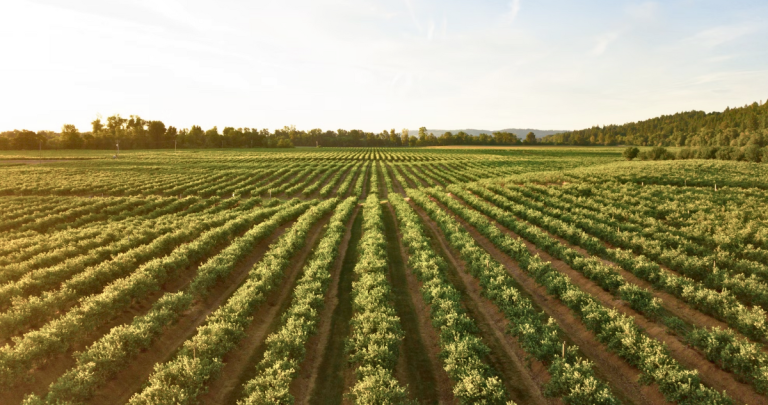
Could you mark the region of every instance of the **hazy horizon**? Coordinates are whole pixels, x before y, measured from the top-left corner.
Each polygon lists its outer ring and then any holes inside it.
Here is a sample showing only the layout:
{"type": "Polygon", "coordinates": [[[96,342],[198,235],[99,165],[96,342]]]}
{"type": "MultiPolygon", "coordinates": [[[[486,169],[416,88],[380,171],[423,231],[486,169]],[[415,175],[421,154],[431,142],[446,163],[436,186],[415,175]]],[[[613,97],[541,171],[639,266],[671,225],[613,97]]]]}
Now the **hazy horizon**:
{"type": "Polygon", "coordinates": [[[763,100],[768,96],[767,3],[754,1],[593,2],[585,5],[562,1],[493,1],[466,3],[406,0],[402,2],[293,1],[264,3],[177,1],[6,1],[0,4],[0,50],[5,60],[0,77],[3,100],[0,129],[58,130],[66,122],[86,132],[96,115],[135,114],[181,128],[193,125],[276,128],[294,124],[299,129],[357,128],[374,132],[394,128],[474,128],[485,129],[522,128],[574,130],[598,125],[619,124],[690,110],[718,111],[763,100]]]}

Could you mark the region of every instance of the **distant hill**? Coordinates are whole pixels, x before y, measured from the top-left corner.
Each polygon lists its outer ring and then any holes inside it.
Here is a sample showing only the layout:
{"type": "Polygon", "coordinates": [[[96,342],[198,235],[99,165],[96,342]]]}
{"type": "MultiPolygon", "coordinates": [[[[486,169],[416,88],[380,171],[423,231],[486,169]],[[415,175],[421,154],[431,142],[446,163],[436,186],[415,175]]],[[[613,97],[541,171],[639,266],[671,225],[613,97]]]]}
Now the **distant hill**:
{"type": "MultiPolygon", "coordinates": [[[[515,134],[522,139],[529,132],[533,132],[537,138],[542,138],[546,136],[566,132],[562,130],[546,130],[530,129],[508,128],[495,131],[495,130],[462,129],[442,130],[444,129],[428,129],[427,132],[439,137],[441,135],[446,132],[450,132],[454,135],[460,131],[462,131],[470,135],[477,136],[484,133],[489,135],[495,132],[506,132],[515,134]]],[[[414,130],[409,130],[410,134],[418,134],[418,129],[414,130]]]]}
{"type": "Polygon", "coordinates": [[[597,126],[585,129],[549,135],[542,139],[542,143],[566,145],[602,145],[677,146],[744,146],[752,144],[760,146],[768,146],[768,103],[756,102],[742,107],[727,108],[722,112],[687,111],[619,125],[597,126]]]}

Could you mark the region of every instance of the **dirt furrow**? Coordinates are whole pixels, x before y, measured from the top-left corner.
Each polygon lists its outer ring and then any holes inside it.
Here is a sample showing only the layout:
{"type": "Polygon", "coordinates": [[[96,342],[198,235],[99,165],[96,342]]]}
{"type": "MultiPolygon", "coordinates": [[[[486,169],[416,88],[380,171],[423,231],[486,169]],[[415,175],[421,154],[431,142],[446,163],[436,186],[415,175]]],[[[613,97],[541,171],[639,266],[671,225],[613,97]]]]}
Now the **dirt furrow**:
{"type": "MultiPolygon", "coordinates": [[[[424,306],[422,301],[422,313],[417,312],[415,301],[420,300],[418,288],[414,290],[408,282],[407,275],[411,273],[406,270],[406,261],[397,230],[397,223],[391,206],[387,203],[383,213],[383,220],[387,242],[387,256],[389,267],[389,278],[394,298],[393,303],[404,332],[404,338],[400,346],[398,362],[395,370],[395,374],[401,382],[408,386],[411,398],[422,404],[435,404],[440,403],[438,396],[438,384],[436,375],[442,371],[443,377],[448,377],[442,369],[438,360],[439,348],[437,341],[428,337],[426,329],[432,329],[428,319],[428,312],[423,312],[424,306]]],[[[451,386],[449,380],[444,380],[441,389],[447,389],[450,393],[451,386]]],[[[433,329],[433,336],[437,338],[433,329]]]]}
{"type": "Polygon", "coordinates": [[[333,188],[329,196],[336,196],[338,190],[348,176],[353,176],[354,174],[355,166],[353,166],[347,170],[339,179],[338,181],[333,188]]]}
{"type": "Polygon", "coordinates": [[[405,196],[405,190],[403,185],[399,182],[394,174],[394,166],[389,167],[391,166],[388,164],[384,164],[384,168],[389,174],[393,184],[393,189],[398,193],[404,196],[405,196]]]}
{"type": "Polygon", "coordinates": [[[483,296],[479,282],[468,273],[458,253],[452,249],[437,226],[421,208],[412,203],[411,205],[426,224],[425,230],[433,244],[433,249],[447,260],[449,272],[448,279],[461,293],[465,308],[480,330],[480,335],[484,343],[491,349],[491,353],[485,360],[499,373],[511,399],[520,404],[557,404],[561,401],[542,397],[542,388],[550,378],[545,366],[536,360],[525,361],[526,355],[513,337],[505,333],[508,322],[504,316],[492,302],[483,296]]]}
{"type": "Polygon", "coordinates": [[[410,172],[413,178],[412,180],[406,176],[404,176],[407,180],[408,181],[414,181],[413,179],[415,179],[419,184],[416,185],[416,188],[424,186],[425,187],[430,187],[430,185],[426,183],[423,179],[416,175],[415,170],[413,167],[409,166],[400,166],[400,169],[404,171],[406,170],[410,172]]]}
{"type": "MultiPolygon", "coordinates": [[[[425,347],[434,371],[435,377],[436,387],[438,395],[438,403],[443,404],[454,404],[458,403],[454,397],[452,391],[452,384],[449,376],[442,366],[440,355],[441,350],[439,342],[439,332],[432,324],[430,316],[431,310],[431,306],[426,304],[421,294],[422,283],[417,278],[410,269],[404,273],[408,291],[417,315],[419,323],[419,330],[421,334],[421,339],[425,347]]],[[[397,231],[397,248],[402,258],[403,263],[407,264],[409,257],[407,251],[402,242],[402,235],[397,231]]],[[[392,216],[396,221],[396,216],[391,205],[387,204],[389,210],[392,216]]]]}
{"type": "MultiPolygon", "coordinates": [[[[700,327],[712,328],[717,327],[723,329],[731,329],[726,323],[718,320],[711,316],[697,310],[673,295],[658,289],[651,283],[642,279],[623,269],[612,261],[595,256],[590,255],[585,249],[571,243],[559,236],[553,234],[535,224],[528,223],[569,248],[575,250],[586,257],[593,257],[598,259],[605,264],[612,267],[616,271],[626,280],[630,283],[635,284],[652,292],[653,296],[662,300],[665,308],[671,313],[688,323],[700,327]]],[[[520,222],[526,222],[524,219],[516,218],[520,222]]],[[[606,243],[601,241],[606,247],[610,247],[606,243]]],[[[742,336],[740,333],[734,330],[737,335],[742,336]]],[[[495,223],[494,220],[486,216],[491,221],[495,223]]],[[[464,202],[456,198],[458,202],[464,202]]],[[[493,205],[492,202],[485,201],[493,205]]],[[[765,346],[763,350],[768,350],[765,346]]],[[[632,253],[636,258],[636,254],[632,253]]]]}
{"type": "Polygon", "coordinates": [[[318,376],[321,372],[320,365],[326,350],[331,330],[333,315],[339,302],[339,286],[342,267],[350,242],[352,234],[352,228],[360,208],[358,207],[352,215],[345,234],[340,244],[337,258],[331,270],[331,279],[325,299],[323,307],[320,311],[316,334],[309,338],[306,347],[307,351],[304,360],[300,365],[296,377],[289,388],[297,404],[306,404],[313,389],[318,376]]]}
{"type": "MultiPolygon", "coordinates": [[[[703,354],[681,341],[679,337],[668,332],[663,324],[650,320],[643,315],[630,308],[628,304],[604,290],[598,285],[579,272],[573,269],[566,263],[548,254],[526,239],[521,237],[490,218],[486,216],[499,230],[514,238],[522,241],[532,255],[538,255],[545,261],[549,261],[557,271],[568,276],[575,285],[595,298],[604,306],[615,309],[624,314],[633,318],[634,322],[650,336],[664,343],[669,350],[673,358],[686,368],[698,370],[702,380],[706,384],[718,390],[730,393],[737,402],[754,404],[768,402],[768,399],[755,392],[751,386],[737,381],[732,374],[719,368],[707,359],[703,354]]],[[[469,209],[473,209],[465,205],[469,209]]]]}
{"type": "MultiPolygon", "coordinates": [[[[196,328],[204,322],[206,316],[218,308],[246,279],[249,271],[264,255],[269,250],[269,245],[276,241],[295,221],[292,221],[281,226],[267,238],[257,244],[249,256],[230,273],[227,278],[217,283],[204,300],[196,301],[191,308],[184,313],[178,322],[168,327],[154,343],[151,348],[141,353],[103,387],[97,392],[89,403],[93,404],[112,403],[125,403],[135,392],[139,391],[151,373],[155,364],[169,360],[181,345],[195,333],[196,328]]],[[[192,276],[185,282],[185,286],[193,279],[196,272],[189,272],[192,276]]]]}
{"type": "Polygon", "coordinates": [[[388,191],[386,183],[384,176],[385,174],[380,166],[379,162],[374,162],[373,168],[377,171],[377,175],[379,191],[378,194],[382,199],[386,199],[388,196],[389,191],[388,191]]]}
{"type": "Polygon", "coordinates": [[[555,320],[571,342],[579,347],[583,354],[595,363],[595,370],[597,375],[612,386],[614,392],[624,403],[641,404],[668,404],[656,385],[641,385],[638,381],[640,373],[637,369],[631,366],[618,356],[605,348],[572,312],[569,308],[557,300],[549,296],[545,288],[537,284],[534,280],[521,270],[515,261],[501,251],[491,242],[470,225],[447,209],[441,203],[435,202],[443,209],[450,214],[466,229],[479,245],[489,252],[494,259],[503,264],[509,273],[538,307],[555,320]]]}
{"type": "Polygon", "coordinates": [[[331,315],[330,319],[323,328],[328,327],[327,333],[320,329],[321,337],[317,339],[318,349],[318,355],[309,369],[310,373],[309,385],[300,390],[293,384],[290,389],[303,397],[296,396],[296,404],[338,404],[343,402],[343,394],[354,382],[354,375],[345,352],[345,343],[350,331],[350,322],[352,315],[352,299],[351,294],[354,277],[354,269],[358,256],[358,245],[362,235],[362,216],[358,212],[355,216],[350,232],[350,238],[339,271],[337,287],[331,290],[331,299],[329,311],[331,315]]]}
{"type": "Polygon", "coordinates": [[[294,255],[284,274],[281,284],[271,292],[264,303],[257,308],[250,326],[245,331],[246,335],[235,348],[225,355],[223,361],[225,365],[217,379],[213,380],[208,387],[208,392],[200,398],[199,402],[203,404],[235,404],[242,394],[243,384],[255,376],[256,364],[261,360],[266,349],[265,341],[268,335],[280,327],[281,315],[290,305],[294,288],[310,255],[322,236],[325,226],[329,221],[332,214],[328,214],[314,225],[307,235],[305,244],[301,251],[294,255]]]}
{"type": "Polygon", "coordinates": [[[213,257],[226,247],[226,245],[220,245],[212,253],[195,265],[179,271],[176,276],[169,279],[159,290],[150,292],[142,299],[134,302],[130,307],[116,315],[107,323],[91,331],[76,343],[72,344],[67,353],[54,356],[43,365],[29,372],[30,378],[14,385],[5,393],[10,403],[20,402],[26,393],[34,393],[38,395],[44,395],[51,384],[68,370],[77,364],[71,354],[83,350],[106,334],[114,327],[125,324],[130,323],[134,317],[146,314],[155,302],[167,292],[176,292],[181,290],[193,280],[200,264],[205,262],[209,257],[213,257]]]}

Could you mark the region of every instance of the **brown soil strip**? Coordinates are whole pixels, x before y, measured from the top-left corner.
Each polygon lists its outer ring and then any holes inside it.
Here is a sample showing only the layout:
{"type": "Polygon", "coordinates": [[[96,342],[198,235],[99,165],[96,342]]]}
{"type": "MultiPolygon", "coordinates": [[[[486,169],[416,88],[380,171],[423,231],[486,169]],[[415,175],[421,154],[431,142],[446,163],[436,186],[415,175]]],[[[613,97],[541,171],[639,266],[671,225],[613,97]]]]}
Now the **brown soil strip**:
{"type": "MultiPolygon", "coordinates": [[[[366,166],[362,165],[353,173],[348,174],[353,177],[349,185],[347,192],[339,198],[345,198],[351,196],[354,192],[355,185],[359,176],[364,175],[365,171],[365,167],[366,166]]],[[[342,180],[337,188],[337,189],[341,187],[342,180]]],[[[330,195],[336,195],[335,192],[330,195]]]]}
{"type": "Polygon", "coordinates": [[[337,193],[339,188],[340,188],[344,181],[348,176],[354,175],[355,166],[353,166],[347,170],[346,173],[341,176],[329,195],[329,197],[332,196],[336,196],[337,193]]]}
{"type": "Polygon", "coordinates": [[[388,191],[385,179],[384,178],[385,173],[383,173],[383,169],[380,166],[379,162],[374,162],[373,169],[377,171],[378,185],[379,190],[378,194],[382,199],[386,199],[388,196],[388,191]]]}
{"type": "MultiPolygon", "coordinates": [[[[593,257],[599,259],[605,264],[612,267],[616,271],[628,282],[639,286],[646,289],[651,292],[653,296],[662,300],[664,308],[674,315],[688,323],[699,327],[729,329],[742,338],[747,339],[737,331],[732,329],[724,322],[718,320],[711,316],[697,310],[673,295],[658,289],[651,283],[646,281],[623,269],[613,262],[599,257],[590,255],[586,250],[578,246],[572,244],[563,238],[553,234],[535,224],[529,223],[522,219],[515,217],[519,222],[523,222],[535,227],[566,246],[578,252],[586,257],[593,257]]],[[[659,265],[662,270],[673,274],[677,273],[661,265],[659,265]]],[[[614,248],[607,243],[597,238],[595,238],[608,248],[614,248]]],[[[461,199],[455,197],[453,198],[466,205],[461,199]]],[[[768,347],[763,346],[762,351],[768,351],[768,347]]],[[[490,221],[496,223],[492,218],[485,216],[490,221]]],[[[507,229],[497,223],[501,230],[507,229]]],[[[483,200],[492,205],[494,204],[487,200],[483,200]]],[[[631,253],[636,257],[638,255],[631,253]]]]}
{"type": "Polygon", "coordinates": [[[358,245],[362,235],[362,215],[356,215],[351,228],[351,234],[348,245],[342,260],[337,289],[331,291],[333,309],[329,324],[329,332],[326,340],[318,339],[320,349],[317,361],[320,365],[312,367],[316,370],[311,379],[310,385],[301,401],[297,399],[296,403],[309,404],[338,404],[343,402],[343,395],[354,383],[355,377],[345,352],[345,343],[350,331],[350,322],[352,315],[352,299],[351,294],[354,277],[354,269],[358,256],[358,245]]]}
{"type": "MultiPolygon", "coordinates": [[[[191,308],[184,313],[178,322],[168,327],[149,349],[141,353],[125,368],[97,392],[89,403],[95,404],[110,403],[125,403],[134,393],[139,391],[142,386],[147,380],[153,369],[155,364],[169,360],[182,344],[195,333],[197,327],[203,323],[207,315],[217,309],[246,279],[249,271],[263,256],[269,250],[269,245],[275,242],[293,223],[292,221],[280,227],[267,238],[260,242],[243,262],[237,265],[227,278],[217,283],[204,300],[196,301],[191,308]]],[[[194,277],[196,272],[190,272],[192,276],[183,285],[187,285],[194,277]]]]}
{"type": "Polygon", "coordinates": [[[552,266],[559,272],[569,277],[574,284],[595,298],[604,306],[615,309],[624,314],[632,317],[635,323],[651,337],[663,342],[669,350],[673,358],[686,368],[698,370],[702,380],[706,384],[720,391],[727,391],[737,402],[754,404],[766,402],[768,399],[754,391],[750,385],[736,381],[734,375],[717,367],[700,352],[681,341],[678,336],[668,333],[664,325],[650,320],[634,310],[626,303],[604,290],[598,285],[579,272],[573,269],[566,263],[551,256],[546,252],[537,248],[535,244],[523,238],[486,216],[498,229],[512,237],[522,241],[532,255],[538,255],[545,261],[551,262],[552,266]]]}
{"type": "MultiPolygon", "coordinates": [[[[537,228],[551,237],[557,240],[564,245],[578,252],[586,257],[593,257],[599,259],[605,264],[612,267],[616,271],[629,283],[635,284],[652,292],[653,296],[662,300],[664,308],[676,316],[688,323],[696,326],[709,328],[718,327],[722,329],[731,329],[727,324],[716,319],[693,308],[673,295],[657,289],[654,285],[646,281],[623,269],[613,262],[599,257],[590,255],[586,250],[569,242],[561,237],[557,236],[534,224],[529,223],[527,224],[537,228]]],[[[497,223],[500,229],[504,230],[503,226],[497,223]]],[[[491,221],[495,223],[492,218],[486,217],[491,221]]],[[[517,218],[521,222],[525,222],[523,219],[517,218]]],[[[734,330],[734,333],[739,333],[734,330]]]]}
{"type": "MultiPolygon", "coordinates": [[[[414,168],[410,166],[400,166],[401,171],[402,170],[407,170],[411,173],[413,178],[420,183],[417,186],[417,188],[422,186],[427,187],[431,187],[431,186],[418,176],[417,176],[414,168]]],[[[411,179],[409,179],[405,176],[407,180],[411,181],[415,181],[411,179]]],[[[424,177],[428,177],[429,176],[424,175],[424,177]]]]}
{"type": "Polygon", "coordinates": [[[473,227],[441,205],[437,203],[466,229],[479,245],[487,251],[496,260],[503,264],[509,273],[538,307],[544,310],[548,315],[556,320],[558,325],[573,343],[579,347],[583,354],[595,363],[595,370],[597,375],[612,386],[614,394],[620,397],[623,402],[637,404],[668,404],[656,385],[645,386],[637,383],[641,373],[618,356],[605,348],[572,312],[572,311],[558,300],[549,296],[545,288],[539,285],[518,267],[517,263],[497,248],[473,227]]]}
{"type": "Polygon", "coordinates": [[[0,164],[23,164],[32,165],[49,163],[72,162],[86,160],[91,160],[86,158],[81,158],[79,159],[58,159],[44,160],[46,159],[40,160],[30,160],[18,159],[10,160],[0,159],[0,164]]]}
{"type": "MultiPolygon", "coordinates": [[[[404,277],[407,288],[415,313],[418,317],[419,329],[422,341],[433,370],[437,392],[437,403],[442,404],[455,404],[459,402],[453,396],[451,380],[447,373],[441,366],[440,354],[441,350],[439,342],[439,331],[433,327],[430,317],[431,306],[426,304],[423,299],[421,293],[422,284],[413,273],[410,269],[404,272],[404,277]]],[[[402,235],[397,231],[397,247],[403,263],[407,264],[409,256],[402,242],[402,235]]],[[[396,216],[391,205],[387,204],[389,210],[394,221],[396,221],[396,216]]]]}
{"type": "MultiPolygon", "coordinates": [[[[215,249],[212,253],[195,265],[180,271],[162,286],[160,290],[151,292],[143,299],[135,302],[127,309],[116,316],[104,325],[90,332],[78,342],[72,345],[67,353],[56,356],[50,359],[43,365],[30,371],[30,378],[26,381],[13,385],[9,391],[12,399],[11,403],[21,402],[24,395],[34,393],[38,395],[45,395],[50,385],[68,370],[77,364],[71,353],[84,350],[115,327],[121,325],[130,323],[134,317],[146,314],[152,306],[164,293],[180,291],[194,279],[200,263],[204,263],[209,257],[213,257],[227,246],[223,244],[215,249]]],[[[108,382],[107,387],[112,386],[108,398],[112,397],[120,385],[131,380],[122,378],[120,373],[116,379],[121,382],[115,386],[108,382]]],[[[206,306],[199,303],[187,312],[194,315],[196,310],[202,310],[206,306]]],[[[278,235],[293,222],[291,222],[277,229],[274,234],[278,235]]],[[[129,364],[129,369],[137,366],[138,360],[129,364]]],[[[272,237],[259,245],[271,243],[272,237]]],[[[209,296],[215,296],[217,289],[216,287],[209,296]]],[[[137,383],[138,388],[144,382],[145,378],[137,383]]],[[[148,365],[150,372],[155,362],[148,365]]],[[[124,402],[133,394],[129,393],[124,402]]],[[[143,352],[139,357],[144,356],[147,352],[143,352]]],[[[175,345],[170,349],[175,351],[175,345]]],[[[93,403],[104,403],[97,401],[93,403]]]]}
{"type": "Polygon", "coordinates": [[[407,184],[403,187],[406,188],[418,188],[421,184],[418,186],[415,185],[410,177],[405,175],[404,172],[405,170],[402,165],[394,165],[393,163],[392,170],[395,171],[399,171],[401,175],[405,180],[407,184]]]}
{"type": "MultiPolygon", "coordinates": [[[[389,267],[388,279],[392,288],[393,298],[393,305],[399,318],[404,333],[404,337],[399,349],[399,355],[395,373],[399,380],[408,386],[409,394],[412,399],[422,404],[439,404],[436,374],[442,370],[437,362],[439,351],[438,340],[428,340],[425,329],[430,328],[427,312],[416,312],[415,300],[419,300],[420,292],[416,289],[414,298],[412,287],[408,285],[407,276],[410,272],[406,270],[406,262],[397,230],[398,228],[394,213],[390,205],[386,204],[383,214],[383,221],[387,243],[387,260],[389,267]]],[[[447,379],[447,375],[443,372],[447,386],[440,387],[450,389],[450,384],[447,379]]]]}
{"type": "Polygon", "coordinates": [[[350,242],[352,230],[352,225],[357,217],[360,208],[358,206],[353,213],[348,224],[346,232],[340,244],[337,258],[331,270],[331,279],[325,299],[323,308],[319,312],[319,321],[316,334],[310,337],[306,346],[306,352],[304,360],[300,365],[297,375],[290,387],[290,391],[294,398],[296,404],[306,404],[309,399],[309,395],[313,390],[320,371],[320,364],[323,359],[331,333],[332,317],[339,303],[339,286],[342,267],[350,242]]]}
{"type": "MultiPolygon", "coordinates": [[[[371,163],[365,163],[363,166],[363,170],[361,175],[365,176],[364,177],[362,185],[362,190],[360,199],[364,200],[367,197],[369,190],[371,170],[375,170],[375,167],[372,167],[371,163]]],[[[354,190],[351,191],[354,192],[354,190]]]]}
{"type": "MultiPolygon", "coordinates": [[[[308,196],[307,195],[307,199],[320,198],[321,198],[319,194],[323,187],[325,187],[334,177],[342,168],[340,167],[336,167],[338,168],[332,169],[333,173],[327,178],[323,181],[321,185],[317,189],[317,190],[308,196]]],[[[303,190],[298,193],[298,195],[303,197],[303,190]]],[[[323,173],[321,176],[324,175],[323,173]]]]}
{"type": "Polygon", "coordinates": [[[448,280],[461,292],[463,304],[469,315],[478,326],[482,340],[491,350],[491,354],[484,360],[499,373],[511,399],[520,404],[557,404],[561,401],[542,397],[542,388],[549,379],[545,366],[536,360],[529,361],[530,366],[526,367],[526,355],[513,337],[505,333],[508,322],[504,316],[493,303],[482,295],[479,282],[468,273],[458,253],[451,248],[435,223],[416,204],[410,203],[422,219],[435,251],[448,260],[448,280]]]}
{"type": "Polygon", "coordinates": [[[285,272],[282,283],[268,296],[266,301],[257,310],[253,315],[253,321],[246,331],[246,335],[233,350],[226,355],[223,360],[225,365],[217,379],[210,382],[207,393],[200,398],[199,402],[205,404],[235,404],[242,395],[243,384],[254,377],[256,373],[256,365],[261,360],[266,349],[266,338],[281,326],[281,316],[291,304],[293,291],[307,261],[323,234],[324,226],[330,221],[330,214],[316,224],[312,228],[305,239],[306,243],[300,252],[294,256],[285,272]]]}
{"type": "Polygon", "coordinates": [[[390,175],[393,185],[393,189],[398,193],[404,196],[406,195],[405,192],[403,185],[399,182],[394,174],[394,170],[395,170],[393,166],[391,168],[389,164],[385,164],[384,167],[390,175]]]}
{"type": "Polygon", "coordinates": [[[417,166],[420,171],[422,175],[432,180],[436,184],[441,187],[443,187],[443,183],[445,183],[445,187],[453,183],[446,179],[445,180],[433,174],[433,170],[436,168],[431,166],[429,171],[422,166],[417,166]]]}

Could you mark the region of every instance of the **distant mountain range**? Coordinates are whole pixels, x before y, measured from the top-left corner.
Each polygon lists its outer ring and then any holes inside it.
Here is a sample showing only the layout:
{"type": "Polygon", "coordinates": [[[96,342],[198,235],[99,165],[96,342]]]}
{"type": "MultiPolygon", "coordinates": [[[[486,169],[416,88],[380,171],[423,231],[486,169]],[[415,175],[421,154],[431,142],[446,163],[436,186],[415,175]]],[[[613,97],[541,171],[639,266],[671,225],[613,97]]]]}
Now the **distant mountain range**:
{"type": "MultiPolygon", "coordinates": [[[[501,132],[515,133],[519,138],[524,138],[528,132],[533,132],[537,138],[541,138],[550,135],[567,132],[563,130],[546,130],[530,129],[508,128],[506,129],[497,130],[501,132]]],[[[462,131],[470,135],[477,136],[484,133],[489,135],[496,131],[492,130],[466,129],[443,130],[441,129],[428,129],[427,132],[432,133],[436,136],[439,136],[446,132],[450,132],[454,135],[460,131],[462,131]]],[[[418,135],[418,129],[414,130],[408,130],[411,135],[418,135]]]]}

